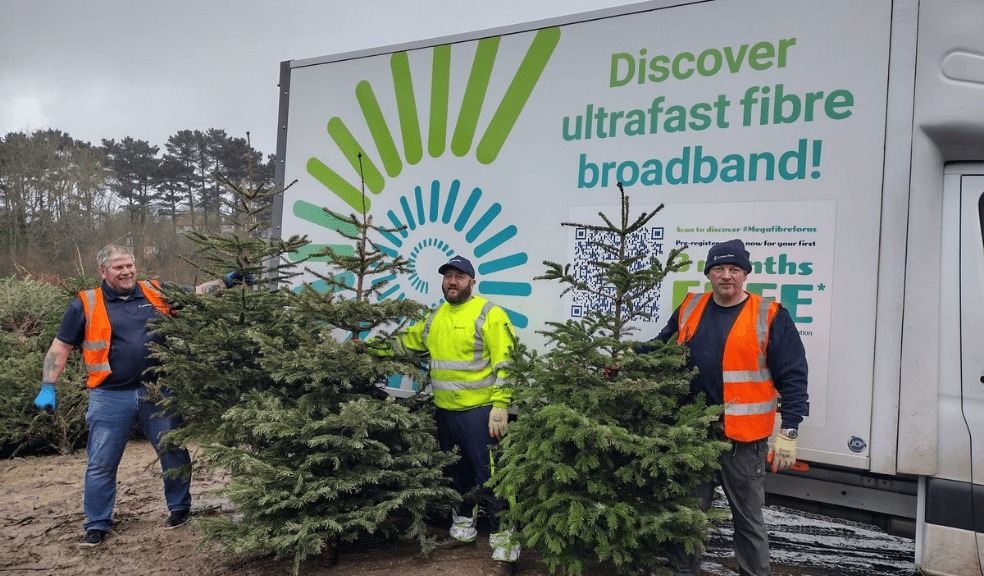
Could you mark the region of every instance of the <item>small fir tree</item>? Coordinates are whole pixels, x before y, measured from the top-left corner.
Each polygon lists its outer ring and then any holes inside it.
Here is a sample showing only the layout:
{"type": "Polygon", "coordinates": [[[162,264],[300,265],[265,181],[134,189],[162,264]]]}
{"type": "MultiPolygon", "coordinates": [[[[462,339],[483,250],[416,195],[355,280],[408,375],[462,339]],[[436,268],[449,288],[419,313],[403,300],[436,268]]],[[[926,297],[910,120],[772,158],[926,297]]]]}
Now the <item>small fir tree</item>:
{"type": "Polygon", "coordinates": [[[294,320],[293,296],[287,285],[301,273],[287,255],[298,251],[309,243],[306,237],[293,236],[287,239],[262,239],[262,215],[277,190],[244,188],[218,177],[234,196],[232,220],[235,232],[231,234],[205,234],[193,231],[186,234],[196,247],[196,254],[190,259],[180,255],[206,277],[226,277],[232,286],[203,297],[175,286],[165,285],[165,291],[175,314],[157,323],[155,329],[165,339],[154,355],[162,362],[158,369],[161,384],[174,394],[164,398],[164,404],[182,416],[183,426],[169,435],[168,442],[183,444],[191,440],[201,444],[237,444],[239,432],[222,420],[227,411],[245,401],[251,392],[275,389],[275,382],[261,365],[259,337],[280,339],[284,348],[296,347],[291,325],[294,320]]]}
{"type": "MultiPolygon", "coordinates": [[[[166,385],[176,392],[170,403],[189,419],[189,426],[174,438],[202,441],[205,459],[232,475],[223,492],[239,512],[238,516],[201,519],[207,541],[219,542],[234,553],[273,553],[292,562],[294,575],[306,557],[321,554],[331,557],[339,544],[396,537],[416,539],[425,552],[434,546],[424,523],[430,509],[449,506],[457,496],[441,473],[453,456],[439,450],[427,404],[392,398],[383,389],[390,374],[419,374],[416,358],[371,355],[361,340],[345,339],[373,329],[381,334],[373,343],[382,347],[408,322],[423,315],[424,306],[408,301],[373,301],[387,283],[379,278],[404,270],[402,259],[387,260],[367,236],[375,227],[366,213],[346,217],[329,212],[345,237],[356,243],[351,255],[328,249],[322,254],[339,273],[319,276],[330,290],[314,290],[309,283],[297,291],[286,288],[283,282],[295,273],[284,257],[306,245],[306,239],[266,242],[200,235],[192,236],[213,272],[230,265],[244,277],[251,273],[264,276],[258,287],[238,286],[210,298],[185,298],[177,314],[163,324],[167,342],[161,351],[166,385]]],[[[251,192],[226,183],[246,207],[254,199],[251,192]]]]}
{"type": "Polygon", "coordinates": [[[517,342],[511,374],[520,415],[504,439],[502,457],[492,481],[497,494],[514,503],[506,513],[524,547],[540,552],[551,573],[578,574],[588,567],[605,563],[621,575],[660,569],[660,548],[674,541],[690,549],[701,544],[708,528],[708,515],[701,511],[692,490],[717,470],[717,457],[728,445],[709,434],[721,410],[689,395],[689,372],[684,349],[674,344],[633,342],[634,322],[649,317],[656,290],[666,274],[684,267],[680,248],[670,252],[665,265],[648,253],[629,253],[630,236],[638,234],[662,206],[630,221],[630,202],[620,183],[621,219],[616,223],[600,212],[604,225],[562,223],[566,226],[589,229],[595,236],[594,246],[608,257],[585,263],[600,280],[600,285],[572,272],[571,266],[546,261],[547,272],[536,279],[556,280],[566,285],[565,291],[584,290],[608,302],[608,310],[588,312],[582,319],[547,324],[548,351],[541,356],[517,342]]]}
{"type": "Polygon", "coordinates": [[[71,356],[63,372],[58,388],[57,410],[50,413],[39,411],[33,402],[38,390],[43,360],[59,327],[64,311],[77,291],[73,289],[78,282],[89,281],[89,288],[99,282],[80,274],[80,278],[65,280],[61,288],[35,279],[29,276],[0,278],[0,458],[56,451],[65,455],[84,445],[87,437],[85,418],[87,402],[86,373],[78,354],[71,356]]]}

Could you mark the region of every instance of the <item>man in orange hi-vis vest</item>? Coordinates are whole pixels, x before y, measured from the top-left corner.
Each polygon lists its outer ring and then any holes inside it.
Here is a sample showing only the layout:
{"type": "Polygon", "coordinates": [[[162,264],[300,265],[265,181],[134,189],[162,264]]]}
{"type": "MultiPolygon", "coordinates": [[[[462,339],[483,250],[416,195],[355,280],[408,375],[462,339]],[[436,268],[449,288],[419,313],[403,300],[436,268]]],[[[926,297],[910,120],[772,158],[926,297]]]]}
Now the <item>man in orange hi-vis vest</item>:
{"type": "MultiPolygon", "coordinates": [[[[721,468],[715,481],[701,486],[698,491],[704,510],[709,509],[716,483],[722,485],[730,505],[734,526],[734,548],[740,573],[755,576],[770,575],[768,537],[762,511],[765,499],[764,484],[769,449],[768,441],[774,430],[777,408],[781,416],[781,424],[775,439],[771,468],[774,473],[795,464],[798,427],[808,413],[807,362],[799,333],[787,311],[778,303],[744,291],[744,284],[753,266],[741,240],[735,239],[711,246],[703,270],[711,283],[712,292],[687,295],[657,338],[665,342],[673,339],[689,349],[689,364],[699,370],[691,386],[692,393],[703,392],[709,404],[724,404],[721,432],[733,445],[720,458],[721,468]]],[[[674,548],[669,555],[675,576],[700,574],[702,550],[689,555],[681,548],[674,548]]]]}
{"type": "MultiPolygon", "coordinates": [[[[163,411],[146,393],[147,368],[153,364],[147,345],[156,339],[146,328],[147,321],[171,311],[156,281],[138,281],[133,255],[129,249],[110,244],[97,253],[99,271],[103,281],[100,287],[80,292],[66,312],[59,329],[44,359],[41,390],[35,400],[37,408],[53,412],[56,408],[56,383],[72,350],[81,348],[88,375],[89,398],[86,420],[89,427],[83,506],[86,517],[85,532],[79,542],[81,548],[101,545],[112,526],[112,515],[115,502],[117,469],[134,422],[139,422],[145,435],[157,451],[164,474],[165,500],[170,513],[164,528],[176,528],[186,523],[190,514],[190,469],[172,478],[168,471],[191,466],[187,450],[160,451],[160,437],[181,423],[179,419],[163,411]]],[[[225,278],[207,282],[196,287],[197,294],[241,282],[243,277],[230,272],[225,278]]]]}

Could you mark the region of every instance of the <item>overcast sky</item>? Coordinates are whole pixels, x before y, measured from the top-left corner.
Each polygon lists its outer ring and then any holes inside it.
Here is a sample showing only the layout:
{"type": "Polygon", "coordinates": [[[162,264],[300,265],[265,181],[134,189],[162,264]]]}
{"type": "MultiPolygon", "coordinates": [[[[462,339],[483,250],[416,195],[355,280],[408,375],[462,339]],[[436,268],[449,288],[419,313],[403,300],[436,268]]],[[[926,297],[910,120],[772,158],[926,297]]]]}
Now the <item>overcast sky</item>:
{"type": "Polygon", "coordinates": [[[0,135],[49,127],[59,129],[75,138],[98,144],[102,138],[136,137],[162,147],[168,136],[182,129],[224,128],[231,136],[243,136],[250,130],[254,146],[266,153],[274,153],[278,101],[276,85],[281,62],[448,35],[631,3],[635,0],[258,0],[0,0],[0,135]]]}

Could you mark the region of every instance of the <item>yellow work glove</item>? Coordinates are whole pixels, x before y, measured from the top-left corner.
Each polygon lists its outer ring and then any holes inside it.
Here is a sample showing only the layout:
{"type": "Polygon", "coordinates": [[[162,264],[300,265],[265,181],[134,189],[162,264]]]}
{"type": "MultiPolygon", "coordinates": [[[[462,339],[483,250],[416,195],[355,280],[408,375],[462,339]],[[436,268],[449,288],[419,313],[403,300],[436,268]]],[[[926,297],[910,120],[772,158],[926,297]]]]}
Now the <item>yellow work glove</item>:
{"type": "Polygon", "coordinates": [[[508,422],[508,413],[506,408],[493,407],[490,412],[489,420],[488,424],[489,436],[495,438],[502,438],[506,430],[508,422]]]}
{"type": "Polygon", "coordinates": [[[780,430],[777,435],[774,444],[772,463],[772,472],[775,473],[781,470],[789,469],[796,461],[796,450],[797,440],[788,436],[784,430],[780,430]]]}

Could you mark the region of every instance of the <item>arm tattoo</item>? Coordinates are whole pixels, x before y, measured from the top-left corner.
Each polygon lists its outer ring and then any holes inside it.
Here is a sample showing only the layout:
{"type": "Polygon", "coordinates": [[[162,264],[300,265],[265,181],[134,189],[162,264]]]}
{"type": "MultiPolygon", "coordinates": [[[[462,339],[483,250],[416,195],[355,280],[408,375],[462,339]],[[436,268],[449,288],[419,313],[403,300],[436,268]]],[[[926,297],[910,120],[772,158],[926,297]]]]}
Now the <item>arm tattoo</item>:
{"type": "Polygon", "coordinates": [[[59,375],[61,371],[57,355],[51,352],[48,352],[45,357],[43,363],[43,368],[42,381],[45,382],[54,383],[59,375]]]}

